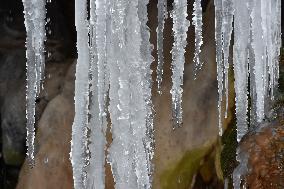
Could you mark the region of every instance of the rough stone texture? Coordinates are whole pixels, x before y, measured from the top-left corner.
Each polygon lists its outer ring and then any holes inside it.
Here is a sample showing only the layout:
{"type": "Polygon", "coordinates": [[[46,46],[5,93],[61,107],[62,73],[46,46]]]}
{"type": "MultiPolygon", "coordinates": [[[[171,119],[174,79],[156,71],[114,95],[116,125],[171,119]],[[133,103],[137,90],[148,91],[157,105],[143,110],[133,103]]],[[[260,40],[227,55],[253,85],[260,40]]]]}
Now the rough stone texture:
{"type": "Polygon", "coordinates": [[[245,179],[248,187],[251,189],[280,189],[284,188],[284,163],[283,159],[284,155],[284,122],[282,117],[281,121],[276,121],[268,123],[261,124],[257,129],[247,134],[241,144],[241,149],[247,153],[249,157],[248,165],[249,169],[248,174],[245,179]]]}

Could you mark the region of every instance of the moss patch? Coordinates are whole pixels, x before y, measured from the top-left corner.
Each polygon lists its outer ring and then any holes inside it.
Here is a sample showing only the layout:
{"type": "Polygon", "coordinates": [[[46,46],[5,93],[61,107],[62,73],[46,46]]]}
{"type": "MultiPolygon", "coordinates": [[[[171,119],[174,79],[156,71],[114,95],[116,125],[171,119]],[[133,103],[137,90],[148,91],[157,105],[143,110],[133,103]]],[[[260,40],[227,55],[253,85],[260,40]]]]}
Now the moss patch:
{"type": "Polygon", "coordinates": [[[22,164],[24,162],[25,156],[22,154],[13,150],[14,149],[3,149],[4,160],[7,165],[18,166],[22,164]]]}
{"type": "Polygon", "coordinates": [[[203,159],[211,150],[213,146],[209,145],[201,148],[195,149],[191,151],[186,152],[179,162],[177,162],[170,166],[170,168],[163,172],[160,178],[161,186],[162,189],[186,189],[190,188],[192,181],[193,176],[196,174],[199,169],[203,159]]]}

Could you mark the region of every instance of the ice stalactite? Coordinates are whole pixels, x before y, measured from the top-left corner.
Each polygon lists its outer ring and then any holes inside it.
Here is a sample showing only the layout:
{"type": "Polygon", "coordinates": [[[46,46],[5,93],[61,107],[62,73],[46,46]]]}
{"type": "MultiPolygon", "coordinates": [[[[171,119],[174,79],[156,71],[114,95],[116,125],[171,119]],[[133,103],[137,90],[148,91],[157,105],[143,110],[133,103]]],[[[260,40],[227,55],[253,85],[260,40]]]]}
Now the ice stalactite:
{"type": "Polygon", "coordinates": [[[262,14],[261,16],[262,8],[262,1],[253,0],[253,4],[252,15],[251,14],[252,20],[252,46],[254,51],[255,59],[254,73],[255,81],[253,84],[255,84],[256,92],[256,118],[257,122],[261,122],[264,118],[264,104],[266,93],[266,70],[265,43],[264,36],[262,25],[262,14]]]}
{"type": "Polygon", "coordinates": [[[222,5],[222,19],[223,17],[222,26],[223,45],[222,49],[223,53],[224,79],[224,89],[226,98],[225,113],[225,118],[227,118],[228,106],[229,97],[228,99],[229,92],[229,81],[228,83],[229,77],[228,78],[229,70],[229,65],[230,45],[233,27],[233,17],[234,13],[233,0],[223,0],[222,5]]]}
{"type": "Polygon", "coordinates": [[[195,78],[197,73],[202,67],[203,62],[200,62],[200,57],[201,47],[203,43],[202,36],[202,25],[203,27],[202,18],[202,13],[201,0],[195,0],[194,5],[194,9],[193,16],[194,14],[193,20],[193,24],[195,27],[195,51],[194,55],[195,69],[195,78]]]}
{"type": "Polygon", "coordinates": [[[223,18],[222,9],[222,0],[214,0],[215,10],[215,33],[216,49],[216,53],[217,71],[218,91],[218,112],[219,116],[218,119],[219,135],[221,136],[223,132],[222,125],[222,108],[223,88],[223,80],[224,68],[223,64],[222,45],[222,16],[223,18]]]}
{"type": "Polygon", "coordinates": [[[88,161],[87,140],[88,123],[89,89],[89,74],[90,62],[89,39],[89,23],[87,19],[87,0],[75,0],[75,22],[77,33],[77,41],[78,57],[76,69],[75,92],[75,115],[72,130],[71,153],[71,161],[73,169],[74,188],[79,189],[86,188],[86,166],[88,161]]]}
{"type": "Polygon", "coordinates": [[[112,33],[111,34],[111,41],[112,45],[110,49],[110,57],[111,59],[108,65],[110,72],[110,89],[109,93],[110,99],[110,104],[109,109],[112,126],[112,136],[113,140],[109,150],[109,154],[108,161],[110,162],[115,183],[115,189],[126,188],[137,188],[137,186],[134,169],[133,154],[134,152],[132,138],[132,129],[130,119],[130,99],[131,97],[129,83],[128,84],[130,71],[125,58],[126,54],[125,50],[126,46],[125,31],[126,25],[125,21],[127,4],[127,0],[117,0],[111,4],[112,13],[111,22],[112,33]]]}
{"type": "Polygon", "coordinates": [[[46,38],[45,27],[45,15],[46,17],[45,0],[23,0],[24,10],[25,24],[27,36],[26,41],[26,55],[27,61],[26,65],[27,69],[27,77],[26,100],[26,107],[27,129],[27,138],[26,142],[27,148],[27,156],[29,161],[31,165],[34,165],[34,152],[35,130],[34,126],[35,122],[35,109],[36,99],[39,95],[41,88],[42,81],[44,77],[45,58],[44,54],[45,52],[44,47],[44,43],[46,38]]]}
{"type": "Polygon", "coordinates": [[[182,99],[183,87],[182,89],[183,81],[183,76],[185,60],[185,50],[187,43],[187,33],[190,23],[187,19],[187,0],[175,0],[173,6],[173,10],[172,14],[173,20],[173,26],[174,42],[172,52],[172,59],[173,57],[172,66],[172,73],[173,71],[172,80],[172,87],[170,92],[172,96],[172,104],[173,124],[174,129],[182,125],[182,99]]]}
{"type": "Polygon", "coordinates": [[[158,6],[157,4],[158,10],[158,18],[157,37],[157,53],[158,57],[157,74],[157,78],[158,92],[160,95],[162,91],[161,87],[163,74],[164,56],[163,54],[164,52],[164,28],[165,20],[167,17],[167,0],[158,0],[158,6]]]}
{"type": "Polygon", "coordinates": [[[147,25],[148,19],[147,7],[149,0],[143,1],[138,1],[138,16],[141,23],[140,27],[141,37],[141,43],[140,52],[142,60],[142,65],[141,70],[143,78],[144,101],[146,102],[146,135],[143,141],[148,158],[147,161],[147,166],[149,178],[149,182],[152,182],[152,176],[153,170],[152,161],[154,153],[154,130],[153,119],[154,119],[152,99],[151,100],[152,95],[151,91],[152,87],[152,74],[151,65],[154,60],[151,54],[153,49],[153,45],[151,45],[150,40],[150,30],[147,25]]]}
{"type": "Polygon", "coordinates": [[[147,2],[130,1],[120,0],[112,4],[112,39],[111,55],[112,59],[109,65],[110,73],[110,105],[109,110],[112,122],[112,133],[113,139],[112,144],[109,150],[109,161],[111,164],[115,182],[115,188],[151,188],[150,177],[150,164],[148,151],[152,149],[146,146],[151,144],[151,139],[146,134],[148,129],[152,130],[152,116],[151,112],[152,107],[150,99],[151,89],[151,83],[150,78],[145,79],[151,75],[150,65],[152,61],[151,52],[151,46],[149,43],[149,34],[147,30],[145,14],[147,2]]]}
{"type": "Polygon", "coordinates": [[[233,57],[234,67],[235,89],[236,97],[236,107],[237,129],[237,139],[239,142],[246,133],[248,129],[247,119],[248,103],[248,65],[249,51],[250,29],[250,16],[249,11],[248,4],[246,0],[239,0],[234,2],[235,15],[234,16],[235,21],[234,22],[234,48],[233,46],[234,53],[233,57]]]}
{"type": "Polygon", "coordinates": [[[108,80],[107,57],[107,35],[106,29],[107,27],[107,21],[108,5],[106,0],[94,0],[90,2],[90,54],[91,60],[90,71],[92,79],[91,78],[90,95],[90,121],[89,125],[90,131],[90,145],[89,143],[90,157],[89,164],[87,168],[87,188],[92,188],[101,189],[105,188],[105,159],[106,137],[107,120],[106,115],[106,109],[108,86],[109,78],[108,80]]]}

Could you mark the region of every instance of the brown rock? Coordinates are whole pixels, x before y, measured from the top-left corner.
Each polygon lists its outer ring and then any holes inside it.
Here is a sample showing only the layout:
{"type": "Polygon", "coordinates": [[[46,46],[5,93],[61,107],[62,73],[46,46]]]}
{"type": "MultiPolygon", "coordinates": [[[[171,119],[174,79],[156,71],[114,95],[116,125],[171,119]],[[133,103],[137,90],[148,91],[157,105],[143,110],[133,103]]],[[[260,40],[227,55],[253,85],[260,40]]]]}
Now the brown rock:
{"type": "Polygon", "coordinates": [[[265,123],[259,126],[258,130],[249,132],[244,138],[241,143],[241,149],[245,151],[248,155],[248,165],[249,171],[246,177],[246,181],[248,188],[253,189],[280,189],[284,188],[284,163],[283,159],[284,155],[284,132],[283,134],[284,128],[282,123],[281,125],[281,121],[275,121],[271,123],[265,123]]]}

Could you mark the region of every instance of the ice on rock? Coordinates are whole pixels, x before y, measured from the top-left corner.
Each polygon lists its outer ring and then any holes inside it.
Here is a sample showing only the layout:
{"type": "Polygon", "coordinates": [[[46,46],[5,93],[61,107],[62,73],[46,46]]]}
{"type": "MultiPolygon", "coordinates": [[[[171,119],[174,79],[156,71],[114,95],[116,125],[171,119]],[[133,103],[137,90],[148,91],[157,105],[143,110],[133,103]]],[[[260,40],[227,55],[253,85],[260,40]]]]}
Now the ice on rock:
{"type": "Polygon", "coordinates": [[[165,20],[167,17],[167,0],[158,0],[158,6],[157,4],[158,12],[158,26],[156,32],[157,30],[157,52],[158,58],[157,73],[157,77],[158,93],[161,94],[161,88],[163,73],[164,57],[163,52],[164,44],[163,39],[164,41],[164,28],[165,20]]]}
{"type": "Polygon", "coordinates": [[[237,150],[237,156],[236,158],[239,163],[239,164],[235,169],[233,172],[233,183],[234,189],[236,189],[247,188],[243,185],[242,184],[242,178],[248,171],[248,155],[243,152],[242,153],[239,147],[237,150]],[[243,186],[245,187],[240,187],[243,186]]]}
{"type": "Polygon", "coordinates": [[[173,28],[174,42],[172,52],[172,74],[173,72],[172,79],[172,87],[170,92],[172,96],[172,104],[173,124],[174,129],[182,125],[182,95],[183,91],[182,87],[183,83],[183,77],[185,58],[185,50],[187,43],[187,33],[190,23],[187,19],[187,0],[174,0],[172,16],[173,18],[173,28]]]}
{"type": "Polygon", "coordinates": [[[195,26],[195,51],[194,55],[195,69],[195,78],[197,73],[202,67],[203,62],[200,62],[200,57],[201,47],[203,43],[202,36],[202,25],[203,27],[202,18],[202,13],[201,0],[195,0],[194,5],[194,10],[193,15],[194,15],[192,24],[195,26]]]}
{"type": "Polygon", "coordinates": [[[27,148],[27,155],[29,162],[33,167],[34,164],[34,150],[35,130],[34,126],[35,122],[35,102],[40,92],[41,88],[41,83],[43,79],[44,75],[45,58],[44,53],[44,42],[46,38],[45,27],[45,15],[46,17],[45,0],[23,0],[24,10],[25,24],[27,36],[26,41],[26,53],[27,61],[26,65],[27,69],[27,78],[26,101],[26,107],[27,129],[27,138],[26,142],[27,148]]]}
{"type": "Polygon", "coordinates": [[[75,0],[75,22],[77,33],[77,41],[78,57],[76,69],[75,92],[75,115],[72,130],[71,153],[71,161],[73,169],[74,188],[79,189],[86,188],[86,165],[88,161],[87,148],[87,141],[88,119],[89,93],[89,70],[90,64],[89,41],[89,23],[87,19],[87,0],[75,0]]]}

